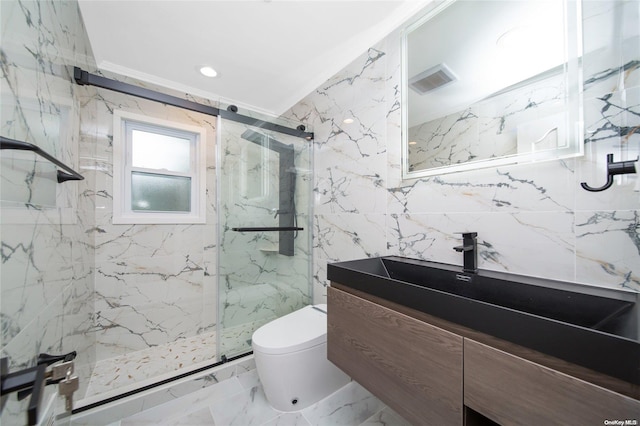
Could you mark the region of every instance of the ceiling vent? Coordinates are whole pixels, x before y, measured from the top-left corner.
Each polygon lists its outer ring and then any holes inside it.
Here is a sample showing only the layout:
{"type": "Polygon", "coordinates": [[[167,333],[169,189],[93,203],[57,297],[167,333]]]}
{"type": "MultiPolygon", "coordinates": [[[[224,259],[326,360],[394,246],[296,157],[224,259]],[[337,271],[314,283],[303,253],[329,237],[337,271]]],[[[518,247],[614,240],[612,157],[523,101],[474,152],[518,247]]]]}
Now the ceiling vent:
{"type": "Polygon", "coordinates": [[[409,86],[419,94],[422,95],[434,90],[445,86],[457,80],[457,78],[453,72],[443,63],[420,73],[409,80],[409,86]]]}

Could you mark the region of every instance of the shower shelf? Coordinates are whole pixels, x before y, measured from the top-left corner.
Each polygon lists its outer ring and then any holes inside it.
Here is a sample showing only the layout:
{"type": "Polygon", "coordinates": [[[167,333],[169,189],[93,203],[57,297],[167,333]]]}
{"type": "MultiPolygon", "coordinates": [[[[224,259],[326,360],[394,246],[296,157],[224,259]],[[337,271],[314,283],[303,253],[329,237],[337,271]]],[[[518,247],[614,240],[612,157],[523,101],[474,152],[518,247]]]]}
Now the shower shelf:
{"type": "Polygon", "coordinates": [[[0,136],[0,149],[2,150],[6,149],[13,150],[31,151],[39,155],[53,163],[57,166],[65,170],[67,173],[57,170],[57,182],[60,183],[71,180],[83,180],[84,177],[37,146],[33,144],[0,136]]]}
{"type": "Polygon", "coordinates": [[[301,231],[305,229],[301,227],[235,227],[230,229],[233,231],[240,232],[253,232],[274,231],[301,231]]]}
{"type": "Polygon", "coordinates": [[[276,253],[279,251],[279,247],[276,245],[272,246],[266,246],[258,247],[258,250],[264,253],[276,253]]]}

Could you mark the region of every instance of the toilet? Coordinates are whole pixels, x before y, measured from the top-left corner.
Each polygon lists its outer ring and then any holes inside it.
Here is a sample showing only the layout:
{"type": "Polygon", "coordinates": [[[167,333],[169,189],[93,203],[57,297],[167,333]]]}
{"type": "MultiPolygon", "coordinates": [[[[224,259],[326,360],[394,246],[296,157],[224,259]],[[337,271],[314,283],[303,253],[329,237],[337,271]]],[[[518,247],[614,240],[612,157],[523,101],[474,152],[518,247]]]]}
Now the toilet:
{"type": "Polygon", "coordinates": [[[351,379],[327,359],[327,308],[326,304],[305,307],[265,324],[253,333],[252,344],[257,371],[266,396],[273,408],[284,412],[299,411],[319,401],[348,383],[351,379]]]}

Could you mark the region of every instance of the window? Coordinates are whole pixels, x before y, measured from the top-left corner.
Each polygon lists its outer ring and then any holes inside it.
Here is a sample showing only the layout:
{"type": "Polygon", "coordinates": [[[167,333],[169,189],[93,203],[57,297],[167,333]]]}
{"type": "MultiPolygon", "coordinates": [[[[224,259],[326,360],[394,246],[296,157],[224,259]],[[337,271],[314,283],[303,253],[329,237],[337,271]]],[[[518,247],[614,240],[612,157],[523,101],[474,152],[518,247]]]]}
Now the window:
{"type": "Polygon", "coordinates": [[[114,205],[113,224],[150,224],[205,223],[206,163],[206,150],[205,129],[119,111],[114,111],[114,193],[113,199],[114,205]]]}

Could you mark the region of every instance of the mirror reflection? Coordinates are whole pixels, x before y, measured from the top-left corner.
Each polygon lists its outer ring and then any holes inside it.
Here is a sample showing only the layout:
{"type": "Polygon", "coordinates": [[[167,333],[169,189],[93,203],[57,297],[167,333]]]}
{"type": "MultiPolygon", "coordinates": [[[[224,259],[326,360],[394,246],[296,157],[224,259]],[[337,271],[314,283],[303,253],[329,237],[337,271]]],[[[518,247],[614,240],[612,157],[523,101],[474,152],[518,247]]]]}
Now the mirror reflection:
{"type": "Polygon", "coordinates": [[[580,83],[577,59],[579,55],[578,4],[574,1],[459,1],[441,3],[405,31],[403,38],[403,103],[403,143],[404,147],[403,176],[407,178],[427,176],[503,164],[574,156],[583,153],[580,132],[580,83]]]}

